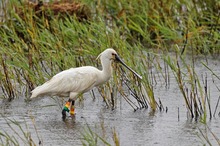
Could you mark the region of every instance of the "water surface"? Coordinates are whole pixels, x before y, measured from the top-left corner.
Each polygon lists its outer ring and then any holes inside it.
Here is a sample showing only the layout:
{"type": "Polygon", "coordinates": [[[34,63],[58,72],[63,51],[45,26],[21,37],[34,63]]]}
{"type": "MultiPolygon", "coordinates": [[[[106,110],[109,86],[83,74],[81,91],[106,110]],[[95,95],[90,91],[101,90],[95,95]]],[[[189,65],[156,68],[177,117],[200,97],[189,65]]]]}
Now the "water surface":
{"type": "MultiPolygon", "coordinates": [[[[38,144],[40,140],[42,145],[51,145],[55,146],[62,145],[73,145],[75,146],[82,145],[82,134],[88,131],[87,125],[96,133],[107,140],[110,144],[114,145],[113,136],[114,129],[118,135],[121,146],[128,146],[161,145],[165,146],[178,145],[182,146],[207,144],[204,139],[200,139],[201,135],[199,128],[205,134],[207,133],[210,141],[213,145],[217,145],[216,141],[209,131],[205,131],[205,125],[198,121],[198,122],[187,117],[187,112],[182,94],[181,94],[171,71],[170,74],[170,85],[168,89],[159,80],[154,90],[156,99],[160,98],[164,107],[168,108],[168,112],[162,111],[163,112],[158,111],[154,112],[149,109],[138,110],[135,112],[123,98],[119,96],[117,98],[117,108],[113,110],[108,109],[98,93],[96,93],[96,98],[94,101],[89,93],[84,94],[84,99],[82,102],[76,101],[76,115],[74,119],[69,118],[64,122],[61,117],[61,112],[63,104],[63,100],[59,98],[52,98],[48,97],[44,98],[40,98],[30,102],[25,102],[23,97],[18,98],[10,102],[2,100],[0,102],[0,112],[2,116],[0,118],[0,132],[5,132],[16,137],[21,145],[25,145],[23,141],[19,139],[15,131],[21,136],[23,131],[6,119],[18,121],[24,131],[29,131],[35,143],[38,144]],[[12,128],[9,127],[7,123],[11,123],[12,128]],[[179,110],[179,119],[178,116],[178,108],[179,110]]],[[[212,111],[213,113],[220,93],[215,86],[220,87],[220,81],[213,76],[201,63],[202,59],[197,59],[195,66],[196,71],[202,76],[207,74],[208,82],[211,98],[212,111]],[[212,82],[214,78],[215,83],[212,82]]],[[[216,115],[212,120],[207,119],[207,125],[216,136],[220,139],[220,118],[218,114],[220,110],[219,106],[216,115]]],[[[220,61],[218,60],[208,59],[208,66],[220,77],[220,61]]]]}

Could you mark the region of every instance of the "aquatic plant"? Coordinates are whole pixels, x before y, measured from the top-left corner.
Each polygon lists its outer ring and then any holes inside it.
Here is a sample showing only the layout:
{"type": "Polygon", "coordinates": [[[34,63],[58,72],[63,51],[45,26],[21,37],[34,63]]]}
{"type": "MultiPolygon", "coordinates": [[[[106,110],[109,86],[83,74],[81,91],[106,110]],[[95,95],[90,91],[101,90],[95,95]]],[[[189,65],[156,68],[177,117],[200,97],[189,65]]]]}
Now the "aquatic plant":
{"type": "MultiPolygon", "coordinates": [[[[25,127],[18,121],[17,120],[8,118],[1,115],[5,120],[7,124],[9,129],[13,132],[13,134],[6,131],[0,130],[0,145],[9,146],[14,145],[30,145],[28,146],[36,145],[37,142],[34,140],[33,139],[31,134],[33,134],[27,129],[29,128],[25,120],[25,118],[23,122],[25,125],[25,127]]],[[[38,139],[39,140],[38,143],[40,146],[42,143],[42,142],[39,137],[36,126],[34,120],[34,118],[32,118],[33,125],[38,139]]]]}
{"type": "MultiPolygon", "coordinates": [[[[82,132],[81,131],[82,139],[81,141],[83,146],[87,146],[88,145],[92,146],[101,145],[111,146],[111,144],[106,141],[105,138],[103,138],[97,134],[87,125],[88,126],[84,128],[86,129],[82,132]]],[[[116,139],[118,139],[116,134],[115,133],[113,137],[116,142],[117,146],[118,144],[118,143],[116,139]]]]}
{"type": "Polygon", "coordinates": [[[199,130],[198,136],[201,140],[204,145],[206,143],[211,146],[213,145],[216,145],[216,144],[220,145],[220,141],[216,134],[214,134],[208,125],[204,124],[205,128],[205,130],[200,129],[202,128],[197,129],[199,130]],[[214,138],[214,139],[216,143],[214,144],[214,142],[212,142],[211,143],[210,138],[214,138]],[[211,133],[211,137],[210,135],[211,133]]]}
{"type": "MultiPolygon", "coordinates": [[[[164,59],[169,66],[172,71],[174,75],[181,93],[182,93],[186,106],[187,109],[191,118],[196,120],[197,122],[198,118],[201,122],[206,123],[207,117],[211,120],[214,115],[212,112],[211,103],[211,98],[210,91],[207,79],[207,74],[203,75],[200,78],[197,72],[196,73],[194,65],[195,63],[195,58],[193,50],[191,56],[191,61],[184,59],[184,58],[179,51],[181,49],[177,49],[176,58],[172,58],[172,60],[170,56],[165,56],[164,59]]],[[[216,113],[217,107],[216,105],[215,112],[213,113],[216,113]]],[[[216,104],[218,105],[219,100],[216,104]]],[[[218,86],[215,87],[218,89],[218,86]]]]}
{"type": "MultiPolygon", "coordinates": [[[[154,55],[149,55],[149,52],[165,54],[169,51],[176,51],[176,46],[182,46],[179,54],[191,53],[190,50],[194,50],[194,54],[205,53],[219,53],[219,35],[218,31],[219,17],[219,12],[215,13],[218,9],[219,3],[216,1],[206,1],[195,3],[194,1],[186,2],[170,1],[166,3],[158,1],[146,1],[128,2],[124,0],[118,1],[91,1],[83,0],[77,3],[63,1],[63,7],[69,5],[75,10],[63,13],[62,3],[44,3],[32,4],[21,1],[13,0],[8,2],[4,20],[1,24],[0,35],[1,40],[0,45],[1,66],[0,79],[1,77],[0,85],[4,98],[12,99],[20,95],[24,95],[28,98],[30,92],[35,86],[40,84],[47,80],[56,73],[68,68],[84,65],[93,65],[98,66],[95,57],[104,49],[108,47],[114,47],[131,67],[142,74],[143,78],[141,82],[130,74],[126,74],[122,68],[118,67],[118,72],[114,75],[122,75],[122,79],[114,78],[115,85],[111,86],[108,83],[104,88],[98,89],[106,103],[114,108],[115,104],[114,95],[113,91],[119,91],[124,98],[134,109],[151,107],[154,110],[160,107],[154,95],[154,84],[156,84],[155,75],[152,73],[151,66],[155,67],[157,72],[161,74],[160,79],[164,80],[167,87],[169,84],[169,74],[167,65],[165,65],[165,74],[161,69],[160,64],[156,61],[158,57],[154,55]],[[122,86],[126,86],[129,91],[129,95],[123,90],[122,86]],[[59,7],[60,13],[54,13],[55,6],[59,7]],[[106,100],[106,97],[111,97],[111,100],[106,100]],[[109,93],[105,92],[108,88],[109,93]],[[137,105],[133,102],[137,102],[137,105]]],[[[178,77],[179,85],[182,84],[181,77],[182,72],[180,71],[178,77]]],[[[189,72],[195,79],[193,70],[189,68],[189,72]]],[[[184,96],[187,102],[187,95],[184,96]]],[[[180,86],[182,91],[184,89],[180,86]]]]}
{"type": "MultiPolygon", "coordinates": [[[[213,113],[210,102],[211,98],[208,81],[206,75],[200,76],[194,69],[194,60],[197,55],[210,54],[214,56],[218,56],[220,49],[220,35],[219,31],[220,21],[220,4],[218,0],[184,0],[180,1],[172,0],[166,2],[158,0],[150,1],[142,0],[136,1],[118,0],[120,1],[90,0],[84,0],[78,1],[77,5],[85,7],[78,12],[74,10],[74,13],[53,13],[53,9],[46,11],[42,11],[44,7],[42,3],[36,4],[27,4],[26,1],[19,0],[9,0],[7,5],[3,4],[4,8],[4,18],[1,17],[0,27],[0,78],[1,98],[6,98],[10,100],[20,96],[24,96],[28,99],[30,91],[36,86],[51,78],[56,73],[69,68],[85,65],[93,65],[99,67],[96,57],[101,51],[109,47],[113,47],[130,67],[140,73],[144,77],[141,81],[131,74],[119,66],[115,66],[116,71],[111,82],[103,86],[99,87],[98,91],[107,105],[113,109],[117,107],[117,96],[122,96],[134,110],[145,108],[164,110],[162,103],[155,95],[154,88],[158,83],[158,79],[167,88],[169,88],[171,70],[174,75],[183,98],[190,118],[206,123],[207,117],[211,119],[218,112],[219,98],[213,113]],[[174,51],[175,57],[167,54],[174,51]],[[189,61],[186,55],[191,55],[192,59],[189,61]],[[159,61],[162,57],[164,64],[159,61]],[[83,11],[83,18],[78,14],[82,14],[83,11]]],[[[87,132],[84,133],[84,140],[83,144],[96,144],[100,140],[108,145],[108,142],[88,128],[87,132]]],[[[13,138],[7,133],[2,132],[3,139],[5,138],[9,145],[13,143],[17,144],[17,140],[13,138]]],[[[205,63],[202,64],[219,80],[219,76],[205,63]]],[[[115,145],[119,145],[119,139],[114,129],[113,134],[115,145]]],[[[32,142],[27,132],[23,132],[28,140],[24,143],[32,142]]],[[[92,97],[96,98],[94,93],[91,92],[92,97]]],[[[63,10],[60,4],[58,9],[63,10]]],[[[65,8],[70,1],[65,3],[65,8]]],[[[54,7],[52,0],[51,7],[54,7]]],[[[215,87],[220,91],[218,86],[215,87]]],[[[7,2],[3,0],[1,3],[7,2]]]]}

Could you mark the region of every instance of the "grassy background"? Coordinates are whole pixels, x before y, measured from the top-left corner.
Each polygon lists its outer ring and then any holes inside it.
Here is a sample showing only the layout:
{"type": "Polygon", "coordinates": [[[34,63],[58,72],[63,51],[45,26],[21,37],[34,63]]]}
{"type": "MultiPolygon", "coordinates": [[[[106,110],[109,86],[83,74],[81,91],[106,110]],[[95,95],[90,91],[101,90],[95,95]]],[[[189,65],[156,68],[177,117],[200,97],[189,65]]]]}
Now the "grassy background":
{"type": "MultiPolygon", "coordinates": [[[[203,85],[194,69],[194,59],[199,55],[211,55],[218,58],[220,50],[220,0],[167,0],[163,1],[159,0],[150,1],[142,0],[133,1],[121,0],[113,0],[109,1],[103,0],[82,0],[75,3],[78,7],[74,11],[74,13],[67,13],[62,11],[65,7],[59,7],[60,14],[47,10],[40,12],[32,6],[21,0],[4,0],[0,3],[4,14],[0,23],[0,98],[5,98],[11,100],[22,95],[28,98],[31,90],[36,86],[41,84],[52,77],[56,73],[69,68],[85,65],[92,65],[100,67],[99,62],[95,60],[99,53],[109,47],[113,47],[128,65],[143,76],[141,83],[135,77],[128,73],[127,74],[130,80],[129,84],[139,105],[132,103],[121,90],[122,81],[115,76],[122,75],[124,71],[118,66],[113,79],[118,91],[134,109],[148,107],[154,110],[163,108],[160,101],[156,101],[153,88],[157,78],[152,72],[152,67],[159,75],[159,79],[163,81],[165,86],[169,86],[169,72],[172,71],[185,101],[186,107],[190,113],[191,117],[197,120],[199,116],[201,121],[206,124],[206,117],[212,118],[209,90],[207,92],[207,82],[203,85]],[[164,65],[161,65],[159,59],[164,60],[164,65]],[[169,56],[169,52],[175,53],[175,56],[169,56]],[[187,56],[193,57],[190,63],[187,56]]],[[[83,135],[85,142],[81,142],[86,145],[86,142],[94,144],[99,138],[107,145],[108,143],[95,134],[88,127],[88,132],[83,135]]],[[[109,95],[112,87],[111,82],[98,90],[104,98],[109,95]]],[[[114,139],[115,145],[119,145],[117,134],[114,131],[114,139]]],[[[204,65],[219,81],[219,77],[209,68],[207,64],[204,65]]],[[[0,132],[4,136],[10,140],[10,136],[0,132]]]]}
{"type": "MultiPolygon", "coordinates": [[[[185,54],[189,54],[194,58],[198,55],[219,54],[220,48],[220,24],[219,16],[220,14],[220,2],[216,0],[200,0],[196,1],[192,0],[183,0],[179,1],[171,0],[161,1],[157,0],[153,1],[149,1],[141,0],[129,2],[125,0],[115,1],[117,0],[110,1],[100,0],[94,1],[84,0],[75,2],[77,6],[73,13],[62,12],[68,7],[59,6],[57,11],[49,10],[45,6],[41,12],[38,6],[33,6],[24,1],[11,0],[4,8],[5,15],[4,19],[1,23],[0,36],[0,86],[3,92],[2,97],[11,100],[16,97],[21,96],[29,97],[30,91],[37,85],[41,84],[50,78],[59,71],[74,67],[85,65],[90,65],[99,66],[95,58],[100,52],[109,47],[115,48],[129,66],[130,66],[144,77],[141,87],[135,89],[137,82],[132,83],[134,91],[138,91],[136,97],[142,95],[153,109],[157,108],[158,104],[155,100],[153,90],[153,76],[151,70],[152,65],[157,71],[161,73],[165,83],[167,83],[168,72],[164,72],[156,58],[163,58],[166,65],[173,71],[176,76],[177,81],[185,99],[186,97],[183,85],[185,81],[182,80],[182,76],[187,76],[192,81],[198,79],[193,71],[193,66],[186,63],[182,63],[188,70],[188,74],[183,74],[178,65],[179,61],[185,62],[185,54]],[[167,57],[167,52],[176,52],[176,58],[167,57]],[[58,11],[63,13],[57,13],[58,11]]],[[[115,81],[119,86],[121,81],[115,81]]],[[[130,78],[134,78],[133,76],[129,74],[130,78]]],[[[103,89],[111,87],[108,85],[103,89]]]]}

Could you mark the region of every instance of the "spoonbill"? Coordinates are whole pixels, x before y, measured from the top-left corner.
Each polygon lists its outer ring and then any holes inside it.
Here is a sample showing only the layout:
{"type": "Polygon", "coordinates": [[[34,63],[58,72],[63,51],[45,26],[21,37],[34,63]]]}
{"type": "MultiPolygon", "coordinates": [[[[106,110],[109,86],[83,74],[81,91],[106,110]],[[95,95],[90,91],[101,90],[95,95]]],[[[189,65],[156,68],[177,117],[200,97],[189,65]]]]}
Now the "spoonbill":
{"type": "Polygon", "coordinates": [[[78,95],[82,94],[90,90],[94,87],[98,86],[108,81],[112,75],[112,67],[111,65],[113,61],[117,61],[119,62],[128,69],[132,72],[139,78],[141,79],[142,77],[125,64],[120,58],[116,51],[112,48],[108,48],[98,55],[97,59],[100,58],[102,67],[102,71],[92,66],[84,66],[75,68],[71,68],[67,70],[65,70],[59,73],[54,76],[48,81],[46,82],[42,85],[37,87],[33,90],[31,92],[32,94],[30,98],[34,98],[42,96],[52,96],[69,97],[69,99],[66,103],[62,111],[62,118],[65,119],[66,117],[66,112],[70,112],[70,116],[75,114],[74,110],[74,105],[76,98],[77,100],[78,95]]]}

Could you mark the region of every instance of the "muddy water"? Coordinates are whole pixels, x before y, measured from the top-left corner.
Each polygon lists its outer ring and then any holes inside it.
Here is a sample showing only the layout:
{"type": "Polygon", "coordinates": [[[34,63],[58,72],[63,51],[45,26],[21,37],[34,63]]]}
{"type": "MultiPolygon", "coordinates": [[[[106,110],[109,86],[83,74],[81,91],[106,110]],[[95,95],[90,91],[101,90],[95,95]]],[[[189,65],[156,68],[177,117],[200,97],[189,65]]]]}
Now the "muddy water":
{"type": "MultiPolygon", "coordinates": [[[[187,117],[187,112],[183,98],[178,88],[174,78],[171,74],[170,81],[170,86],[168,89],[158,82],[158,84],[154,90],[156,97],[161,99],[163,106],[168,108],[168,112],[153,112],[149,109],[138,110],[134,112],[127,102],[122,97],[118,96],[117,103],[117,108],[113,110],[107,108],[98,94],[95,100],[92,99],[89,93],[84,94],[84,101],[82,102],[76,101],[76,115],[74,119],[68,118],[65,122],[61,120],[62,100],[59,98],[42,98],[29,102],[30,103],[25,102],[23,97],[13,100],[12,102],[0,101],[0,111],[1,115],[0,120],[0,132],[5,132],[16,137],[21,145],[27,145],[18,136],[15,131],[22,137],[23,137],[22,131],[14,124],[6,120],[7,118],[18,121],[23,130],[30,133],[33,140],[38,146],[39,141],[41,141],[41,145],[75,145],[73,146],[82,145],[81,138],[86,129],[87,125],[96,133],[107,140],[110,144],[114,145],[113,136],[113,131],[116,130],[121,146],[146,145],[162,145],[166,146],[177,145],[185,146],[192,145],[198,145],[207,144],[204,139],[200,139],[201,135],[200,130],[202,130],[204,134],[207,134],[210,141],[213,145],[217,145],[216,141],[209,131],[205,131],[205,125],[200,122],[196,122],[187,117]],[[9,127],[7,123],[11,123],[12,128],[9,127]],[[178,117],[178,108],[179,110],[179,120],[178,117]]],[[[212,81],[213,77],[205,67],[201,65],[201,61],[199,58],[195,65],[196,71],[202,75],[207,74],[210,90],[212,109],[212,113],[214,111],[218,97],[220,93],[216,88],[212,81]]],[[[218,114],[220,110],[219,106],[216,115],[212,120],[207,119],[207,124],[213,133],[220,139],[220,118],[218,114]]],[[[209,67],[220,77],[220,61],[209,59],[208,62],[209,67]]],[[[216,86],[220,87],[220,82],[218,79],[214,78],[216,86]]]]}

